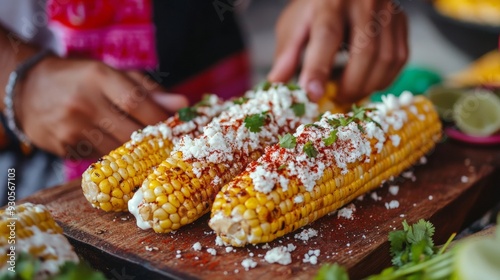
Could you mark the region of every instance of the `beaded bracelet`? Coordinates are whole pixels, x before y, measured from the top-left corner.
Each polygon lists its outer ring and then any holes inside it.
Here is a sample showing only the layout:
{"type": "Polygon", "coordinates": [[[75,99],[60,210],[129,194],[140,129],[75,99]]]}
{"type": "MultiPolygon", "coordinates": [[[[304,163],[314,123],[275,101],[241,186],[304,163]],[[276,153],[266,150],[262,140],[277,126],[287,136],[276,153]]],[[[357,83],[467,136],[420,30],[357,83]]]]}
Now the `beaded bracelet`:
{"type": "Polygon", "coordinates": [[[4,113],[8,127],[21,143],[31,148],[31,142],[27,136],[21,130],[17,125],[15,117],[14,106],[15,89],[16,85],[19,80],[23,79],[26,74],[32,67],[43,59],[47,55],[51,54],[51,51],[47,49],[44,49],[28,59],[23,63],[18,66],[15,71],[10,74],[5,90],[4,105],[5,103],[4,113]]]}

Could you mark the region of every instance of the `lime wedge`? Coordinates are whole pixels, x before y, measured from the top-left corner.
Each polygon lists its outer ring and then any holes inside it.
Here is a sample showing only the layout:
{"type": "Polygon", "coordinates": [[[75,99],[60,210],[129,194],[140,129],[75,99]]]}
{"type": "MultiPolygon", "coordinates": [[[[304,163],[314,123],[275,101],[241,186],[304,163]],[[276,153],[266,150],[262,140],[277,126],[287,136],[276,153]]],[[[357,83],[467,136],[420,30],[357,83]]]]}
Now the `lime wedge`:
{"type": "Polygon", "coordinates": [[[464,94],[463,90],[453,88],[449,88],[441,86],[435,86],[430,88],[426,93],[431,101],[434,105],[440,117],[445,121],[453,121],[453,107],[455,104],[464,94]]]}
{"type": "Polygon", "coordinates": [[[457,244],[456,251],[454,266],[454,277],[451,279],[467,280],[471,279],[495,280],[500,278],[500,240],[496,240],[492,238],[479,238],[475,238],[465,239],[457,244]]]}
{"type": "Polygon", "coordinates": [[[453,108],[453,117],[458,128],[467,134],[474,136],[489,136],[500,130],[500,98],[491,92],[484,90],[477,90],[465,95],[456,102],[453,108]]]}

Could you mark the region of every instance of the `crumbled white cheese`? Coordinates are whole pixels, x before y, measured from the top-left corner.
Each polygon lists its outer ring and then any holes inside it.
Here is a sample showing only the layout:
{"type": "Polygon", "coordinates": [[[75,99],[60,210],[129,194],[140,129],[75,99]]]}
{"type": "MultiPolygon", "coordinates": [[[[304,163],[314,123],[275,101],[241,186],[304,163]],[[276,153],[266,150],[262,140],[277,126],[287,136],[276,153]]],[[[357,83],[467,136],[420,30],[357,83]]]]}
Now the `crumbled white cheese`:
{"type": "Polygon", "coordinates": [[[290,252],[288,252],[287,248],[283,246],[279,246],[279,247],[274,248],[266,252],[266,254],[264,258],[266,262],[271,263],[277,263],[283,265],[287,265],[291,263],[291,256],[290,252]]]}
{"type": "Polygon", "coordinates": [[[390,138],[392,143],[394,147],[398,147],[400,143],[401,139],[401,137],[399,135],[395,134],[396,135],[391,135],[390,138]]]}
{"type": "Polygon", "coordinates": [[[391,185],[388,190],[390,191],[388,192],[395,196],[398,194],[399,190],[399,186],[395,185],[391,185]]]}
{"type": "Polygon", "coordinates": [[[218,253],[217,252],[216,250],[212,248],[208,248],[207,251],[208,253],[214,256],[218,253]]]}
{"type": "Polygon", "coordinates": [[[304,263],[310,263],[314,265],[317,264],[317,258],[318,258],[320,254],[320,250],[318,249],[314,250],[309,250],[308,253],[304,254],[303,264],[304,263]]]}
{"type": "Polygon", "coordinates": [[[375,191],[370,194],[371,198],[375,201],[380,201],[382,199],[375,191]]]}
{"type": "Polygon", "coordinates": [[[312,228],[308,228],[301,231],[300,233],[296,234],[295,234],[294,238],[297,239],[304,241],[308,241],[310,238],[315,237],[318,235],[318,231],[312,228]]]}
{"type": "Polygon", "coordinates": [[[299,195],[295,196],[293,201],[295,202],[293,203],[299,204],[304,202],[304,198],[302,194],[297,194],[299,195]]]}
{"type": "Polygon", "coordinates": [[[245,269],[247,271],[252,268],[255,268],[257,265],[257,261],[256,263],[253,259],[249,258],[246,258],[248,259],[244,259],[241,263],[241,264],[245,269]]]}
{"type": "Polygon", "coordinates": [[[428,199],[431,200],[433,200],[433,196],[431,195],[429,195],[428,199]]]}
{"type": "Polygon", "coordinates": [[[291,243],[287,245],[287,251],[289,252],[293,252],[297,247],[293,244],[291,243]]]}
{"type": "Polygon", "coordinates": [[[356,208],[354,204],[352,203],[342,208],[338,211],[337,215],[339,218],[342,217],[347,219],[352,220],[354,219],[353,214],[356,210],[356,208]]]}
{"type": "Polygon", "coordinates": [[[469,182],[469,178],[466,176],[462,176],[461,178],[461,182],[464,183],[465,183],[469,182]]]}
{"type": "Polygon", "coordinates": [[[427,162],[427,158],[424,156],[423,156],[419,159],[419,163],[422,165],[425,165],[427,162]]]}
{"type": "Polygon", "coordinates": [[[197,242],[193,244],[192,249],[195,251],[201,251],[202,247],[200,242],[197,242]]]}
{"type": "Polygon", "coordinates": [[[225,248],[226,253],[229,253],[233,251],[234,250],[233,247],[230,246],[225,248]]]}
{"type": "Polygon", "coordinates": [[[399,205],[399,201],[395,200],[393,200],[388,203],[386,201],[385,205],[386,209],[394,209],[398,208],[400,204],[399,205]]]}

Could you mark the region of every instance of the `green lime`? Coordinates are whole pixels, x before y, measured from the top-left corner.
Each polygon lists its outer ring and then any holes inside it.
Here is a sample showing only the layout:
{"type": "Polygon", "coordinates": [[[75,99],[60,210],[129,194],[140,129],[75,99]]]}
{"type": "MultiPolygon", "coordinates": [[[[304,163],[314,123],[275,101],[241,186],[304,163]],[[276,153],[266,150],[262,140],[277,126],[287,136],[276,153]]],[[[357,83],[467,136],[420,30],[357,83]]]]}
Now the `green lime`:
{"type": "Polygon", "coordinates": [[[463,90],[453,88],[449,88],[442,86],[433,86],[425,93],[435,106],[438,113],[441,118],[446,121],[453,121],[453,107],[455,104],[464,94],[463,90]]]}
{"type": "Polygon", "coordinates": [[[456,248],[456,252],[454,264],[454,274],[451,279],[465,280],[482,279],[480,280],[499,279],[500,277],[500,240],[496,240],[492,238],[477,238],[470,238],[459,242],[456,248]]]}
{"type": "Polygon", "coordinates": [[[489,136],[500,130],[500,98],[491,92],[484,90],[476,90],[465,95],[456,102],[453,108],[453,117],[458,128],[465,133],[474,136],[489,136]]]}

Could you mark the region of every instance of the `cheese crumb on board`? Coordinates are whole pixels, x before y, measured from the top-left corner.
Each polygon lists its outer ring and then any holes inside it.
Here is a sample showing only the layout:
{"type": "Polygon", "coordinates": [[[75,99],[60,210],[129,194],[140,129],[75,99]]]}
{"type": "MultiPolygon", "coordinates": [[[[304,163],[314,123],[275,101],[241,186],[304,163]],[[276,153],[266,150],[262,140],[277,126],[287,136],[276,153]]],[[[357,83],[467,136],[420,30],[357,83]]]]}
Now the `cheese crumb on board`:
{"type": "Polygon", "coordinates": [[[257,265],[257,261],[256,263],[253,259],[249,258],[246,258],[248,259],[244,259],[241,263],[241,264],[245,269],[247,271],[252,268],[255,268],[257,265]]]}
{"type": "Polygon", "coordinates": [[[354,219],[353,215],[356,210],[356,208],[354,204],[352,203],[338,210],[337,217],[342,217],[347,219],[352,220],[354,219]]]}
{"type": "Polygon", "coordinates": [[[194,243],[192,247],[194,251],[201,251],[202,247],[200,242],[195,242],[197,243],[194,243]]]}
{"type": "Polygon", "coordinates": [[[279,246],[279,247],[274,248],[266,252],[266,254],[264,258],[266,262],[271,263],[277,263],[283,265],[287,265],[291,263],[291,256],[290,252],[288,252],[287,248],[283,246],[279,246]]]}
{"type": "Polygon", "coordinates": [[[207,251],[208,253],[214,256],[218,255],[217,254],[216,250],[212,248],[208,248],[207,251]]]}
{"type": "Polygon", "coordinates": [[[386,210],[387,209],[394,209],[399,208],[399,201],[395,200],[390,201],[389,203],[385,203],[386,210]]]}
{"type": "Polygon", "coordinates": [[[469,178],[466,176],[462,176],[461,178],[461,182],[464,183],[465,183],[469,182],[469,178]]]}
{"type": "Polygon", "coordinates": [[[398,194],[399,190],[399,186],[395,185],[391,185],[388,190],[390,191],[388,192],[395,196],[398,194]]]}
{"type": "Polygon", "coordinates": [[[294,235],[295,239],[298,239],[304,241],[308,241],[310,238],[315,237],[318,235],[318,231],[312,228],[302,230],[300,233],[294,235]]]}

